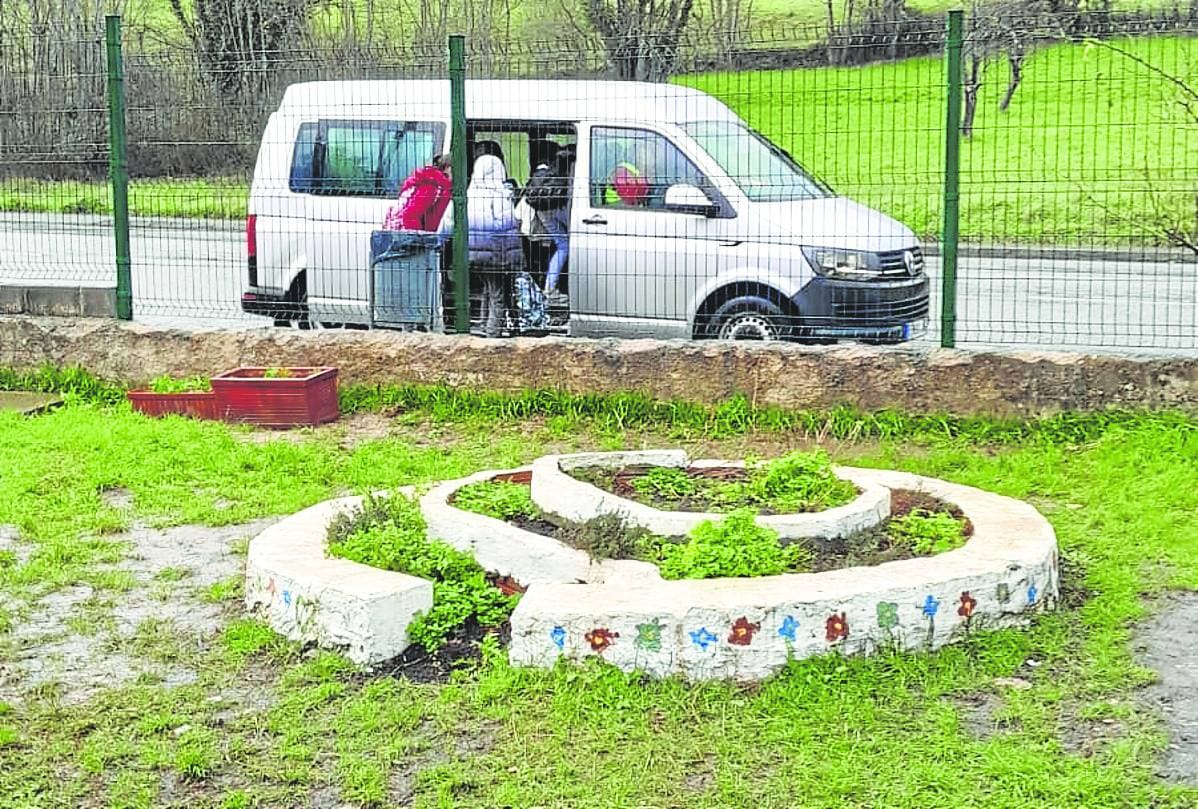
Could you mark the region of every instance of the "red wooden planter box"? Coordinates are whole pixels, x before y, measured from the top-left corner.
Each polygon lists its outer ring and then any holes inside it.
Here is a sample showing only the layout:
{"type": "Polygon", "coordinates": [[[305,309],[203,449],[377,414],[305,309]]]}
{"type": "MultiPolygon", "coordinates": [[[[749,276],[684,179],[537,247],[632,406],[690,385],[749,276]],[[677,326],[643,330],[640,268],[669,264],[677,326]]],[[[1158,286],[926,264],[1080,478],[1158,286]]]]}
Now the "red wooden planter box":
{"type": "Polygon", "coordinates": [[[216,397],[219,416],[225,420],[281,428],[305,425],[317,425],[335,421],[339,416],[337,385],[338,372],[336,368],[286,368],[290,376],[266,378],[267,367],[241,367],[211,378],[211,384],[216,397]]]}
{"type": "Polygon", "coordinates": [[[171,393],[157,393],[150,391],[129,391],[126,395],[135,410],[152,417],[159,417],[170,414],[185,415],[193,418],[214,420],[220,418],[220,411],[215,393],[210,391],[171,393]]]}

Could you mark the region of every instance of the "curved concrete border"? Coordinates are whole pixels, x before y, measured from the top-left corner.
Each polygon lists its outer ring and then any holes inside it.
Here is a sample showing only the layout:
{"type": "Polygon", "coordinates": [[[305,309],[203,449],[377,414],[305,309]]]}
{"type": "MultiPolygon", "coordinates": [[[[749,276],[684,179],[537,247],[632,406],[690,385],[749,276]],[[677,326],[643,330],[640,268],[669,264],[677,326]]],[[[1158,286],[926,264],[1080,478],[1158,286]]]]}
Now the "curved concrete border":
{"type": "MultiPolygon", "coordinates": [[[[697,512],[663,511],[615,495],[573,477],[569,471],[586,467],[613,468],[636,465],[684,468],[691,463],[686,452],[679,450],[629,452],[602,452],[544,456],[532,464],[532,499],[542,510],[580,523],[599,514],[614,513],[660,536],[684,536],[704,521],[724,519],[724,514],[697,512]]],[[[757,523],[775,530],[783,540],[805,538],[836,538],[875,526],[890,517],[890,490],[849,468],[835,467],[838,476],[855,484],[862,491],[858,497],[846,505],[818,512],[761,516],[756,519],[757,523]]],[[[738,465],[731,462],[713,461],[695,461],[696,465],[738,465]]]]}
{"type": "Polygon", "coordinates": [[[487,471],[436,486],[421,498],[421,508],[430,535],[466,552],[471,553],[482,567],[490,572],[511,577],[525,586],[544,583],[602,583],[608,581],[661,583],[660,573],[654,564],[630,560],[595,560],[586,552],[568,546],[554,539],[521,529],[503,521],[455,507],[450,502],[454,494],[464,486],[501,476],[529,472],[530,466],[513,470],[487,471]]]}
{"type": "Polygon", "coordinates": [[[899,472],[853,469],[852,480],[890,488],[920,489],[957,505],[973,523],[975,533],[963,548],[936,556],[892,562],[874,567],[746,579],[590,584],[541,584],[529,589],[512,616],[511,660],[516,665],[551,666],[562,656],[577,659],[598,655],[624,670],[640,670],[655,676],[679,675],[693,680],[716,679],[758,680],[781,668],[788,660],[836,651],[846,654],[869,653],[880,648],[936,649],[977,629],[1022,624],[1030,612],[1054,605],[1058,594],[1057,544],[1051,525],[1029,504],[969,487],[899,472]]]}
{"type": "Polygon", "coordinates": [[[246,608],[263,616],[273,629],[290,639],[343,650],[348,658],[359,664],[377,663],[400,654],[408,645],[406,629],[417,612],[430,610],[433,600],[432,583],[409,575],[387,571],[326,555],[327,527],[335,517],[361,504],[362,497],[348,497],[320,503],[273,524],[250,542],[246,574],[246,608]]]}

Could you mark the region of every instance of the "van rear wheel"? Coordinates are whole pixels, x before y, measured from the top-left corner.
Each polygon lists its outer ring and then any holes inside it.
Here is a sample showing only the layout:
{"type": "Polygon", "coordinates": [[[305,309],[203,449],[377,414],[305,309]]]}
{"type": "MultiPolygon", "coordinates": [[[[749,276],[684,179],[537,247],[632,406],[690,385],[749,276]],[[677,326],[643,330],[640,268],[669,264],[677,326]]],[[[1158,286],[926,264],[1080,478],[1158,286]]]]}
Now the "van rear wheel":
{"type": "Polygon", "coordinates": [[[711,336],[721,340],[777,341],[785,338],[789,331],[786,321],[787,317],[780,307],[767,299],[754,296],[733,299],[720,306],[712,317],[711,336]]]}

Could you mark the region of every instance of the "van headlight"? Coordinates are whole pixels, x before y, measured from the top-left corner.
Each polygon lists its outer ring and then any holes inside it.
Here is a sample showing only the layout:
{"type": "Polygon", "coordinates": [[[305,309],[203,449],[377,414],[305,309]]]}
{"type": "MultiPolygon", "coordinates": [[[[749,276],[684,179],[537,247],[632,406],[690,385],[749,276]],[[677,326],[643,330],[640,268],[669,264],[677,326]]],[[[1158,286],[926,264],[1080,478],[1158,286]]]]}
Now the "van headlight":
{"type": "Polygon", "coordinates": [[[814,247],[803,247],[804,254],[815,272],[826,277],[857,279],[876,276],[880,270],[880,257],[874,252],[814,247]]]}

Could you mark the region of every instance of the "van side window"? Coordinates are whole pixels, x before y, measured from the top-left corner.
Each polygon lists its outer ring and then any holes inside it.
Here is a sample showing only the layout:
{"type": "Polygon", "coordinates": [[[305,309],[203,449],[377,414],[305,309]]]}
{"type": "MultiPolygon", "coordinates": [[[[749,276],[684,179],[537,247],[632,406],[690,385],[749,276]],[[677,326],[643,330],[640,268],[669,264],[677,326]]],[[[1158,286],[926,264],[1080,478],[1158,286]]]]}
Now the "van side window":
{"type": "Polygon", "coordinates": [[[657,133],[639,129],[596,127],[591,130],[591,199],[593,207],[624,207],[663,208],[666,191],[673,185],[684,184],[706,187],[708,183],[696,166],[668,139],[657,133]]]}
{"type": "Polygon", "coordinates": [[[395,196],[402,181],[417,168],[428,163],[444,142],[444,125],[436,122],[326,121],[301,124],[294,149],[290,178],[290,189],[297,193],[385,198],[395,196]]]}

